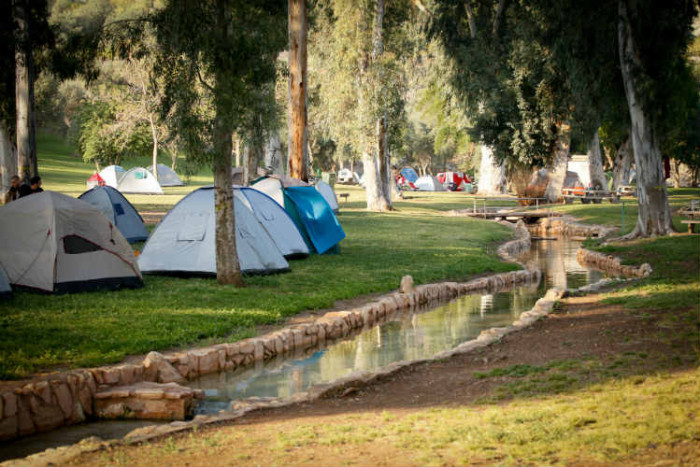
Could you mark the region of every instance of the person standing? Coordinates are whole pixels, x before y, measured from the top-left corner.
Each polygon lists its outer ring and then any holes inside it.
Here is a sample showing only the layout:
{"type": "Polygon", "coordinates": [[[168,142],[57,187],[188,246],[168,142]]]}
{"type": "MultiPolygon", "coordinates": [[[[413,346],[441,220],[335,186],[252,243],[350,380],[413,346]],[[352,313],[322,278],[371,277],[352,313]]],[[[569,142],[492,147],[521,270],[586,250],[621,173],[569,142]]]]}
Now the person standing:
{"type": "Polygon", "coordinates": [[[3,199],[4,205],[19,198],[19,189],[21,184],[19,176],[15,175],[11,177],[11,184],[9,190],[4,193],[3,199]]]}

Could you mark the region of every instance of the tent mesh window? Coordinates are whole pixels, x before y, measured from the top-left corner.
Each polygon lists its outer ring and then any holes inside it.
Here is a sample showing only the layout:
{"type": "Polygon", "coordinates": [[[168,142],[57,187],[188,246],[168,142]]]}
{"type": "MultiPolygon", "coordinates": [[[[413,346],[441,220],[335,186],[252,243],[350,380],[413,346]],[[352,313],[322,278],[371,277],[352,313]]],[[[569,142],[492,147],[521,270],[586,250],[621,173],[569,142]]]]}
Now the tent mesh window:
{"type": "Polygon", "coordinates": [[[141,171],[137,171],[136,173],[135,171],[135,178],[138,179],[145,179],[147,178],[147,174],[145,172],[141,171]]]}
{"type": "Polygon", "coordinates": [[[103,248],[83,238],[76,235],[70,235],[63,238],[64,250],[66,254],[79,254],[97,251],[99,251],[103,248]]]}
{"type": "Polygon", "coordinates": [[[113,205],[114,211],[116,215],[124,215],[125,213],[121,203],[114,203],[113,205]]]}

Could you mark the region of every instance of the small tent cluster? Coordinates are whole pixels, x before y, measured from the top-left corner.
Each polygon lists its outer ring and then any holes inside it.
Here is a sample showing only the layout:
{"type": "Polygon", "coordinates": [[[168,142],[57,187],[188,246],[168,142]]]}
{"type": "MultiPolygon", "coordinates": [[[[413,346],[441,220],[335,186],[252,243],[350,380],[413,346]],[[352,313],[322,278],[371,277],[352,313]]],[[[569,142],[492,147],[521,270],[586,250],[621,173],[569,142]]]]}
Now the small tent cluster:
{"type": "Polygon", "coordinates": [[[268,195],[284,208],[294,221],[299,231],[302,235],[310,250],[322,254],[332,250],[346,236],[331,207],[319,190],[301,181],[287,177],[268,176],[257,180],[251,187],[268,195]]]}
{"type": "Polygon", "coordinates": [[[87,180],[87,185],[89,189],[97,186],[108,186],[117,189],[122,193],[145,194],[163,194],[162,187],[184,186],[184,182],[180,178],[172,169],[162,164],[157,164],[157,170],[158,178],[153,173],[151,165],[148,169],[141,167],[137,167],[127,170],[120,166],[116,165],[111,165],[96,173],[87,180]]]}
{"type": "Polygon", "coordinates": [[[47,292],[67,292],[102,289],[142,287],[142,280],[133,251],[124,237],[99,209],[89,203],[51,191],[45,191],[15,201],[0,209],[0,269],[4,270],[12,286],[20,286],[47,292]]]}
{"type": "MultiPolygon", "coordinates": [[[[139,258],[139,264],[143,272],[160,273],[216,274],[214,191],[213,187],[205,187],[194,191],[178,203],[159,224],[146,244],[139,258]]],[[[286,259],[308,256],[309,249],[293,221],[284,209],[268,196],[252,188],[234,187],[234,206],[236,233],[236,245],[239,263],[243,274],[263,274],[287,271],[290,267],[286,259]]]]}

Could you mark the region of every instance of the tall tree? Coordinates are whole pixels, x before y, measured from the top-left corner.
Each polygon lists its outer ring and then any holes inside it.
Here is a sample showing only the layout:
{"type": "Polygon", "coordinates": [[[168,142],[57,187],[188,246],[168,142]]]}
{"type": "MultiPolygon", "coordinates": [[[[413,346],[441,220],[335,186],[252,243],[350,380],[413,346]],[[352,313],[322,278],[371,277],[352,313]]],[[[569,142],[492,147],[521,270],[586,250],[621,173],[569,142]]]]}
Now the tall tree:
{"type": "Polygon", "coordinates": [[[275,60],[285,45],[286,2],[282,0],[262,0],[254,2],[243,0],[211,0],[207,1],[169,0],[164,9],[152,15],[160,51],[155,71],[164,81],[163,111],[172,113],[176,131],[183,142],[183,148],[190,159],[210,161],[214,172],[215,197],[217,280],[223,284],[243,285],[237,254],[232,181],[232,142],[234,131],[241,130],[257,88],[273,81],[276,75],[275,60]]]}
{"type": "Polygon", "coordinates": [[[295,178],[308,181],[308,169],[306,165],[308,160],[307,97],[309,84],[307,80],[307,23],[306,0],[288,0],[289,59],[289,136],[288,151],[289,175],[295,178]]]}

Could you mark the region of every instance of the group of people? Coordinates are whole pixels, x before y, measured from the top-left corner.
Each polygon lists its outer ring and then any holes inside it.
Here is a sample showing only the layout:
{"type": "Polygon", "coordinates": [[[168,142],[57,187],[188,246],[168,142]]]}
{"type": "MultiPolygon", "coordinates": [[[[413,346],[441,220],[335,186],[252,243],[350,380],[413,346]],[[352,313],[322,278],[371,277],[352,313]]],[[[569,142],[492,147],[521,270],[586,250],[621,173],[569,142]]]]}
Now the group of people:
{"type": "Polygon", "coordinates": [[[32,177],[28,183],[21,183],[20,177],[16,175],[11,178],[11,185],[8,191],[4,195],[4,204],[6,204],[20,198],[36,193],[43,192],[41,177],[37,176],[32,177]]]}

